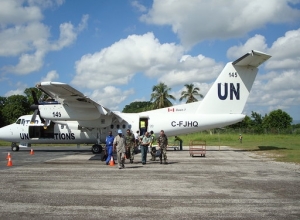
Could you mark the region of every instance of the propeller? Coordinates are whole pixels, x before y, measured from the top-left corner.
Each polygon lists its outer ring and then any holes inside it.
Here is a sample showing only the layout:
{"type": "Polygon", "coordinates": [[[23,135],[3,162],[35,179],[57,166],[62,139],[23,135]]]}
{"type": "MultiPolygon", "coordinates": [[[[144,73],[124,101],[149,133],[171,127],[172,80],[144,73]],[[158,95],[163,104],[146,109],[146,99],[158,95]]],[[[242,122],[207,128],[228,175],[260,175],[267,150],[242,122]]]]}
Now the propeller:
{"type": "Polygon", "coordinates": [[[30,123],[33,124],[35,123],[36,115],[39,115],[40,118],[42,123],[44,123],[45,126],[46,121],[41,117],[40,112],[38,106],[39,106],[39,102],[36,95],[36,92],[32,89],[31,91],[34,102],[33,106],[32,104],[30,108],[33,110],[34,110],[34,112],[31,119],[30,123]]]}
{"type": "Polygon", "coordinates": [[[37,105],[39,104],[39,102],[37,98],[36,92],[32,89],[31,88],[32,97],[34,101],[34,104],[37,105]]]}

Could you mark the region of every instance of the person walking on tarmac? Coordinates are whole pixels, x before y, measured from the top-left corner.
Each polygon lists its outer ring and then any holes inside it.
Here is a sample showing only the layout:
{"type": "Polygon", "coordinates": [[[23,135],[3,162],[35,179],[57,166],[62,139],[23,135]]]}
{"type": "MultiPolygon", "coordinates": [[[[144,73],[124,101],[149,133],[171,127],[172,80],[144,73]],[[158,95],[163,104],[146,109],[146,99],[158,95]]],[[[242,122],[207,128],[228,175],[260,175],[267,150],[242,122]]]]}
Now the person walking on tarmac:
{"type": "Polygon", "coordinates": [[[146,130],[146,122],[143,120],[141,120],[140,123],[140,134],[141,136],[145,134],[146,130]]]}
{"type": "Polygon", "coordinates": [[[164,132],[164,130],[161,130],[160,135],[157,140],[158,146],[160,150],[160,157],[159,155],[160,160],[160,164],[162,164],[162,156],[164,159],[164,164],[167,164],[167,151],[168,143],[168,139],[164,132]]]}
{"type": "Polygon", "coordinates": [[[140,139],[139,131],[138,129],[134,135],[135,137],[135,141],[136,147],[139,145],[140,139]]]}
{"type": "Polygon", "coordinates": [[[180,150],[182,150],[182,141],[183,143],[182,139],[177,136],[175,136],[175,140],[173,141],[179,141],[180,150]]]}
{"type": "Polygon", "coordinates": [[[114,139],[113,145],[114,149],[114,150],[117,154],[118,168],[120,169],[125,168],[124,162],[125,160],[125,139],[122,134],[122,130],[118,130],[118,134],[114,139]]]}
{"type": "Polygon", "coordinates": [[[150,131],[150,139],[151,137],[150,147],[151,157],[152,155],[151,161],[155,161],[156,159],[156,147],[153,146],[153,144],[156,140],[156,139],[155,135],[153,131],[150,131]]]}
{"type": "Polygon", "coordinates": [[[106,138],[106,152],[107,156],[106,161],[106,165],[108,165],[110,161],[112,156],[113,156],[113,148],[114,136],[112,135],[112,131],[109,131],[108,136],[106,138]]]}
{"type": "Polygon", "coordinates": [[[125,137],[126,153],[127,159],[130,159],[130,163],[133,163],[134,157],[135,138],[133,134],[134,133],[131,133],[130,129],[127,129],[125,137]]]}
{"type": "Polygon", "coordinates": [[[147,154],[148,146],[150,145],[151,141],[150,136],[148,132],[146,132],[142,139],[141,144],[141,150],[142,164],[145,165],[147,160],[147,154]]]}

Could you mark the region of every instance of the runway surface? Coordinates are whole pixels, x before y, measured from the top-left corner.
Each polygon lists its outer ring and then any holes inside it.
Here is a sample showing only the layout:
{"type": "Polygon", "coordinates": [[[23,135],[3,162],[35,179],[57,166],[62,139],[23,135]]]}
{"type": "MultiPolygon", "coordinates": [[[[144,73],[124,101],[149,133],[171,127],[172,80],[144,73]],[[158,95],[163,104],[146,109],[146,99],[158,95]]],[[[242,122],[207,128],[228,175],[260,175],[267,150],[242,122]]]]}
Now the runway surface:
{"type": "Polygon", "coordinates": [[[168,151],[168,165],[161,165],[156,161],[151,161],[144,165],[140,164],[140,155],[136,155],[134,164],[130,164],[126,161],[126,168],[120,170],[115,166],[108,166],[102,161],[100,155],[93,155],[90,150],[86,145],[79,150],[74,147],[52,147],[34,148],[34,155],[29,155],[30,149],[22,149],[18,152],[11,152],[13,167],[7,167],[6,157],[11,147],[0,147],[0,219],[300,219],[300,165],[275,162],[249,152],[223,147],[208,147],[205,157],[191,157],[186,147],[184,151],[168,151]]]}

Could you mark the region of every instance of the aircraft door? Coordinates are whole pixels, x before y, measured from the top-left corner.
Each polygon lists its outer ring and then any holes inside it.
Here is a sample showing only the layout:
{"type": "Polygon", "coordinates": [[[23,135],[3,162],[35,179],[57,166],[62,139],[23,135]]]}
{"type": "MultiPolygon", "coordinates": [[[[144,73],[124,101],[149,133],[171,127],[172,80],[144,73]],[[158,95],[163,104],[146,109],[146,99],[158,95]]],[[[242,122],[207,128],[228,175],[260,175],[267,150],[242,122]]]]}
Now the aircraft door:
{"type": "Polygon", "coordinates": [[[150,118],[146,117],[142,117],[139,119],[139,123],[140,135],[144,135],[146,131],[147,132],[148,130],[148,119],[150,118]]]}
{"type": "Polygon", "coordinates": [[[40,138],[53,139],[54,137],[54,127],[52,122],[45,130],[44,126],[28,126],[29,139],[30,138],[40,138]]]}

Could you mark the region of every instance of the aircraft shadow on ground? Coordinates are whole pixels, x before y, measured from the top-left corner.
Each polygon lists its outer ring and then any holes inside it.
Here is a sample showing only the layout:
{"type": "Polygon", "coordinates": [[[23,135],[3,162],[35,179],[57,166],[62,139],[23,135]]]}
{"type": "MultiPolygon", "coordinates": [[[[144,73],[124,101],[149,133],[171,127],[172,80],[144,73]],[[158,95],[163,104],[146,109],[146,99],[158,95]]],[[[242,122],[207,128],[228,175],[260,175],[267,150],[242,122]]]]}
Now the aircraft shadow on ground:
{"type": "Polygon", "coordinates": [[[288,148],[282,147],[268,146],[258,146],[259,149],[257,150],[260,151],[275,150],[279,150],[286,149],[288,148]]]}
{"type": "Polygon", "coordinates": [[[46,150],[42,149],[34,149],[34,152],[80,152],[78,153],[87,152],[91,152],[91,150],[70,150],[64,149],[56,150],[44,149],[46,150]]]}
{"type": "Polygon", "coordinates": [[[234,151],[239,152],[249,152],[258,151],[262,151],[277,150],[281,150],[288,149],[283,147],[267,146],[258,146],[258,149],[251,149],[247,150],[247,149],[234,150],[234,151]]]}
{"type": "MultiPolygon", "coordinates": [[[[93,160],[102,161],[104,164],[105,162],[105,160],[103,160],[103,156],[100,154],[95,154],[97,155],[93,155],[89,160],[93,160]]],[[[138,159],[137,161],[133,161],[135,162],[129,167],[127,168],[139,168],[144,166],[142,165],[140,160],[138,159]]],[[[152,164],[156,164],[160,165],[159,161],[157,158],[156,161],[147,162],[147,164],[145,166],[152,164]]],[[[170,164],[174,164],[179,163],[175,161],[171,161],[167,163],[170,164]]],[[[128,158],[125,162],[125,167],[126,165],[126,164],[130,164],[128,158]]],[[[116,164],[116,158],[114,155],[114,160],[116,164]]]]}

